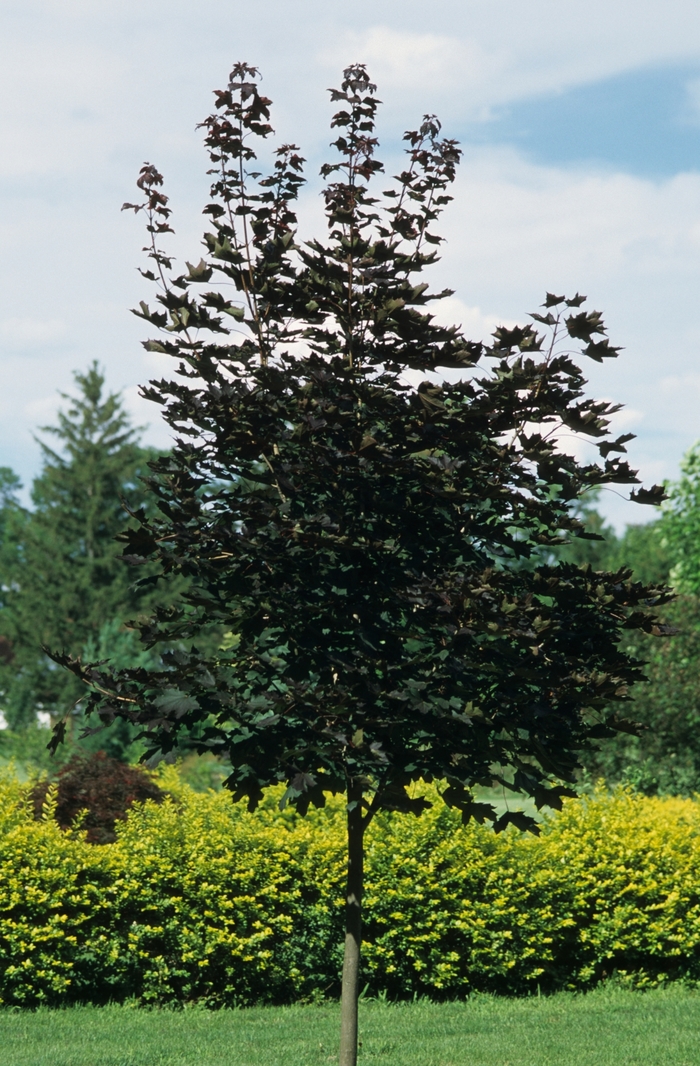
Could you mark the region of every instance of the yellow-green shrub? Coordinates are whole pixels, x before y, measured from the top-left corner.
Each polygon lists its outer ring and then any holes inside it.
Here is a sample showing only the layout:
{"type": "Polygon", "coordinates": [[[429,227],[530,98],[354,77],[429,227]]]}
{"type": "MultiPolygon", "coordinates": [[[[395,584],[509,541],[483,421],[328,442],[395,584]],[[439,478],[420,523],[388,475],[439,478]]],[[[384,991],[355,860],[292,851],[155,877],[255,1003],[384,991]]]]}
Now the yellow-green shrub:
{"type": "Polygon", "coordinates": [[[203,999],[216,1003],[267,1001],[301,998],[335,982],[341,929],[339,888],[343,879],[344,825],[337,809],[308,820],[299,819],[291,811],[282,815],[271,800],[254,816],[232,804],[229,794],[198,794],[183,789],[180,803],[148,804],[130,815],[114,849],[120,868],[118,890],[122,932],[133,967],[132,989],[146,1000],[203,999]]]}
{"type": "Polygon", "coordinates": [[[115,898],[113,867],[109,850],[92,847],[78,834],[63,832],[52,819],[49,800],[44,821],[34,821],[27,792],[6,776],[0,779],[0,1003],[31,1005],[40,1002],[56,1003],[68,998],[90,998],[90,984],[95,971],[104,972],[107,983],[115,966],[119,967],[118,948],[109,930],[115,898]]]}
{"type": "MultiPolygon", "coordinates": [[[[113,845],[90,846],[80,831],[62,832],[49,817],[34,822],[23,788],[8,776],[0,780],[0,1003],[25,1005],[138,997],[150,1003],[204,1000],[212,1005],[290,1000],[337,991],[342,925],[344,818],[340,802],[304,819],[278,810],[273,796],[252,816],[225,794],[198,794],[179,784],[172,771],[166,783],[173,797],[161,806],[149,804],[132,811],[113,845]]],[[[562,987],[583,988],[614,972],[642,985],[678,976],[700,977],[700,805],[690,800],[650,799],[622,791],[567,803],[563,813],[547,820],[540,839],[509,832],[498,837],[480,826],[460,827],[453,813],[438,804],[421,818],[383,815],[372,824],[368,836],[364,977],[372,990],[404,995],[460,996],[474,989],[513,993],[562,987]]]]}
{"type": "Polygon", "coordinates": [[[680,975],[694,977],[700,968],[700,804],[689,800],[653,799],[621,791],[567,803],[563,812],[548,819],[539,839],[510,832],[498,838],[481,826],[456,831],[452,814],[436,806],[415,824],[402,817],[376,827],[370,847],[367,902],[369,943],[365,947],[365,969],[392,994],[419,992],[452,995],[472,989],[519,993],[540,988],[584,988],[614,973],[644,985],[680,975]]]}

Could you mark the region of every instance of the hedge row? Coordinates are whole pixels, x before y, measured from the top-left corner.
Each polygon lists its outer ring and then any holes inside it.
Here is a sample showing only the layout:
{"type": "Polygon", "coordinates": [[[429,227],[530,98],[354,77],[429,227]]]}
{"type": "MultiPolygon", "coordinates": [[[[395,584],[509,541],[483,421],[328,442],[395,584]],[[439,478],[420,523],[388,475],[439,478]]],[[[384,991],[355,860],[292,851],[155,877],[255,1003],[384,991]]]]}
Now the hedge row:
{"type": "MultiPolygon", "coordinates": [[[[272,796],[255,816],[232,804],[228,794],[198,794],[181,785],[172,771],[165,783],[173,797],[160,806],[150,803],[131,812],[113,844],[90,846],[81,832],[60,830],[47,810],[43,821],[35,821],[25,788],[8,776],[0,780],[0,1003],[26,1006],[135,998],[154,1003],[200,1000],[213,1006],[284,1001],[337,993],[340,964],[343,868],[343,810],[337,803],[304,819],[278,811],[272,796]]],[[[613,972],[643,986],[676,977],[700,978],[700,804],[686,800],[644,798],[623,791],[567,803],[564,812],[548,820],[539,839],[510,832],[497,837],[481,826],[460,827],[452,813],[439,804],[418,820],[403,815],[377,819],[368,835],[364,979],[372,992],[406,996],[460,997],[473,990],[515,994],[559,988],[585,989],[613,972]]]]}

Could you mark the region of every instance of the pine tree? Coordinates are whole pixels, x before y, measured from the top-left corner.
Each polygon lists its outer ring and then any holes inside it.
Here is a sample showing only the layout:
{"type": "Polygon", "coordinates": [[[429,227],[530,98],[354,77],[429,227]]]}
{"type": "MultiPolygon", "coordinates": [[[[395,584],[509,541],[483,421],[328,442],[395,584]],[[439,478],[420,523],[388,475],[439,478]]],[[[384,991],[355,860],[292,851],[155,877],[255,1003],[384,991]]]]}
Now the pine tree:
{"type": "MultiPolygon", "coordinates": [[[[474,344],[427,313],[432,295],[420,275],[435,261],[440,240],[432,225],[446,203],[460,152],[431,115],[406,136],[407,164],[387,191],[373,195],[369,185],[383,169],[375,156],[375,89],[362,65],[349,68],[334,99],[337,158],[323,168],[329,238],[297,243],[293,207],[304,163],[294,145],[279,147],[270,176],[255,171],[255,139],[269,136],[269,100],[259,94],[255,70],[239,63],[204,126],[214,176],[204,259],[180,275],[158,242],[172,228],[160,173],[147,164],[139,177],[151,241],[148,279],[159,284],[156,309],[143,302],[137,313],[162,333],[146,347],[175,356],[178,378],[153,382],[147,392],[179,435],[173,453],[152,468],[159,512],[124,535],[128,558],[155,561],[165,574],[187,574],[192,585],[176,606],[159,610],[140,630],[146,645],[179,640],[184,647],[164,655],[165,669],[107,671],[62,655],[55,657],[92,688],[90,708],[104,724],[122,717],[142,727],[153,753],[174,751],[184,735],[202,750],[225,753],[233,769],[226,785],[253,810],[267,787],[281,783],[301,814],[334,791],[347,796],[348,844],[347,920],[342,991],[341,1065],[355,1064],[365,831],[378,811],[423,811],[420,782],[437,781],[443,801],[470,817],[537,829],[517,807],[501,816],[474,795],[475,786],[497,783],[554,807],[573,791],[580,754],[598,735],[628,726],[615,711],[641,667],[619,647],[624,628],[653,629],[652,609],[666,593],[631,582],[629,570],[602,574],[569,562],[523,565],[569,538],[589,536],[574,507],[596,485],[637,481],[622,457],[627,438],[607,439],[611,405],[587,398],[572,346],[596,361],[616,356],[599,312],[582,310],[584,298],[549,295],[535,325],[497,330],[493,345],[474,344]],[[599,444],[601,463],[582,466],[556,444],[561,430],[583,434],[599,444]],[[214,625],[232,634],[215,652],[205,650],[201,637],[214,625]],[[440,369],[458,369],[462,379],[447,383],[440,369]],[[424,375],[419,384],[409,383],[408,369],[424,375]]],[[[662,491],[635,492],[639,502],[659,502],[662,491]]]]}
{"type": "MultiPolygon", "coordinates": [[[[19,478],[10,467],[0,467],[0,619],[2,619],[2,609],[8,596],[12,591],[12,576],[15,559],[17,542],[21,537],[21,531],[25,518],[25,513],[19,502],[18,494],[22,486],[19,478]]],[[[8,666],[14,661],[15,655],[13,643],[0,624],[0,664],[8,666]]]]}
{"type": "Polygon", "coordinates": [[[3,703],[7,719],[14,728],[34,722],[38,708],[60,716],[83,695],[82,688],[43,653],[42,645],[79,654],[88,641],[99,645],[101,628],[136,615],[145,598],[133,590],[133,574],[122,560],[115,537],[129,521],[129,511],[140,508],[145,498],[141,477],[155,454],[139,445],[139,430],[132,426],[119,394],[104,393],[104,377],[95,362],[85,373],[76,373],[77,396],[64,395],[68,408],[59,412],[57,425],[42,428],[55,439],[55,448],[40,440],[44,468],[32,484],[32,508],[24,510],[10,499],[2,510],[6,520],[3,532],[2,562],[4,587],[0,631],[12,642],[13,660],[2,669],[3,703]]]}

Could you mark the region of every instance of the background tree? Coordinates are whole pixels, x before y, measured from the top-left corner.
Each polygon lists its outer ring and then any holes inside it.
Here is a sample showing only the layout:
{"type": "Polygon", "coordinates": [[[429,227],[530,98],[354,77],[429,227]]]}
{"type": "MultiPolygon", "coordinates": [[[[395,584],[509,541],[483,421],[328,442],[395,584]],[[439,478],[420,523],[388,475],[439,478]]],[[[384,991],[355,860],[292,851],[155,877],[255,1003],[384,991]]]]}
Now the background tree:
{"type": "Polygon", "coordinates": [[[9,467],[0,467],[0,546],[5,546],[13,514],[20,509],[18,494],[22,487],[20,479],[9,467]]]}
{"type": "Polygon", "coordinates": [[[640,633],[627,633],[625,641],[628,653],[647,661],[648,684],[633,687],[633,715],[642,727],[639,736],[621,735],[604,740],[598,751],[590,753],[584,762],[591,776],[603,776],[610,782],[624,782],[648,793],[694,794],[700,787],[700,449],[696,444],[683,459],[680,479],[667,485],[668,498],[657,521],[641,526],[629,526],[621,538],[610,538],[601,547],[610,566],[629,566],[640,580],[673,584],[678,596],[663,609],[663,622],[676,633],[671,639],[653,640],[640,633]]]}
{"type": "Polygon", "coordinates": [[[640,727],[638,735],[621,734],[604,740],[599,749],[588,754],[583,763],[592,778],[604,778],[609,784],[624,783],[648,794],[692,795],[700,789],[700,605],[696,597],[681,594],[662,612],[661,621],[675,634],[662,640],[647,639],[641,634],[626,634],[623,647],[627,653],[645,662],[645,671],[650,683],[634,685],[631,691],[633,702],[629,712],[640,727]]]}
{"type": "MultiPolygon", "coordinates": [[[[179,641],[189,649],[164,653],[164,669],[110,671],[56,654],[91,689],[90,708],[105,725],[121,717],[141,727],[153,753],[174,751],[184,735],[202,751],[224,752],[233,767],[226,785],[253,810],[268,786],[285,782],[284,800],[303,813],[331,791],[347,795],[348,841],[347,923],[342,988],[341,1064],[355,1063],[364,833],[378,810],[421,812],[428,804],[420,783],[437,781],[444,801],[470,817],[537,829],[534,821],[516,808],[501,815],[474,796],[474,787],[498,782],[541,805],[559,806],[575,781],[579,754],[598,736],[627,725],[609,706],[626,701],[629,684],[642,676],[638,662],[619,645],[623,629],[654,629],[650,609],[665,600],[664,590],[631,582],[629,571],[595,573],[590,567],[541,559],[565,540],[593,538],[575,512],[578,499],[600,484],[637,481],[621,455],[627,438],[608,440],[607,419],[616,408],[587,398],[571,344],[596,361],[615,356],[599,312],[581,310],[585,298],[550,295],[536,325],[498,330],[491,347],[468,341],[458,328],[440,327],[426,309],[433,298],[420,276],[435,260],[440,239],[431,229],[448,196],[460,152],[431,115],[406,136],[408,161],[389,189],[375,196],[368,187],[383,166],[375,157],[375,89],[362,65],[348,68],[334,99],[337,160],[322,167],[329,236],[300,246],[295,240],[293,202],[301,182],[302,161],[295,146],[281,146],[269,177],[256,172],[254,140],[270,135],[269,100],[259,94],[255,69],[238,64],[204,127],[214,175],[204,259],[181,274],[157,242],[170,230],[169,210],[156,167],[144,165],[138,181],[149,226],[151,267],[143,274],[158,285],[156,310],[143,303],[137,313],[163,332],[145,346],[177,358],[177,379],[151,383],[144,393],[159,404],[178,437],[173,454],[151,465],[158,512],[124,534],[127,558],[155,561],[164,575],[186,575],[192,585],[173,607],[159,610],[140,629],[145,645],[179,641]],[[598,441],[602,463],[582,466],[556,445],[562,427],[598,441]],[[201,642],[212,626],[234,634],[219,650],[206,652],[201,642]],[[437,370],[460,369],[461,380],[447,384],[437,370]]],[[[637,492],[639,502],[658,502],[662,491],[637,492]]]]}
{"type": "MultiPolygon", "coordinates": [[[[0,467],[0,609],[11,592],[12,578],[11,573],[15,559],[16,545],[26,514],[20,504],[18,494],[22,487],[19,477],[8,467],[0,467]]],[[[7,634],[0,632],[0,663],[7,667],[14,661],[14,649],[12,641],[7,634]]]]}
{"type": "Polygon", "coordinates": [[[659,528],[657,541],[670,565],[673,584],[684,595],[700,596],[700,441],[686,453],[681,464],[681,476],[677,482],[670,485],[659,528]]]}
{"type": "MultiPolygon", "coordinates": [[[[0,522],[3,587],[0,631],[11,644],[12,656],[0,669],[4,713],[15,731],[34,723],[38,709],[60,717],[83,695],[82,686],[53,663],[41,649],[44,644],[80,653],[84,649],[110,659],[117,653],[116,665],[144,663],[144,652],[134,634],[124,630],[122,623],[148,603],[143,593],[133,590],[133,574],[121,559],[115,537],[129,521],[129,510],[142,506],[147,498],[140,480],[155,452],[139,445],[139,430],[132,426],[119,394],[104,394],[104,374],[93,364],[85,373],[75,373],[78,395],[65,397],[69,407],[59,413],[57,426],[43,427],[56,441],[57,449],[40,440],[44,465],[32,488],[32,509],[22,509],[16,500],[17,479],[5,472],[0,522]]],[[[124,746],[129,729],[123,723],[111,738],[100,738],[107,747],[124,746]]]]}
{"type": "Polygon", "coordinates": [[[654,521],[644,524],[628,525],[619,539],[613,537],[610,542],[609,553],[605,558],[609,568],[625,566],[633,570],[636,578],[643,582],[652,582],[668,584],[673,563],[664,535],[664,520],[660,517],[654,521]]]}

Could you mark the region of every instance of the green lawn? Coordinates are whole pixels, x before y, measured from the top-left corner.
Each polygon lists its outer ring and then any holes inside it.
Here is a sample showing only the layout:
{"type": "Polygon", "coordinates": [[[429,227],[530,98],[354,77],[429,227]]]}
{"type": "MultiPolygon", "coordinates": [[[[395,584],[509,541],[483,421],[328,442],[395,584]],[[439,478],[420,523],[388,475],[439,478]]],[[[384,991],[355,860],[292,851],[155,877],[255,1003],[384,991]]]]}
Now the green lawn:
{"type": "MultiPolygon", "coordinates": [[[[700,1066],[700,993],[673,989],[646,993],[603,990],[584,996],[565,995],[517,1000],[477,997],[466,1003],[439,1005],[425,1002],[394,1006],[371,1002],[361,1004],[361,1063],[391,1066],[700,1066]]],[[[4,1066],[320,1066],[335,1061],[338,1009],[333,1005],[285,1008],[265,1008],[212,1012],[196,1009],[174,1012],[123,1007],[67,1009],[62,1011],[0,1012],[0,1063],[4,1066]]]]}

